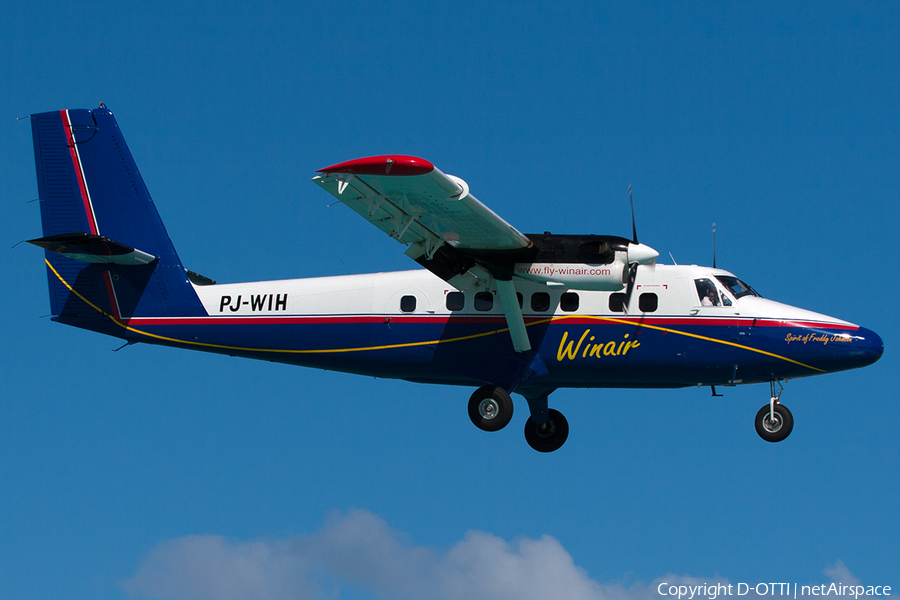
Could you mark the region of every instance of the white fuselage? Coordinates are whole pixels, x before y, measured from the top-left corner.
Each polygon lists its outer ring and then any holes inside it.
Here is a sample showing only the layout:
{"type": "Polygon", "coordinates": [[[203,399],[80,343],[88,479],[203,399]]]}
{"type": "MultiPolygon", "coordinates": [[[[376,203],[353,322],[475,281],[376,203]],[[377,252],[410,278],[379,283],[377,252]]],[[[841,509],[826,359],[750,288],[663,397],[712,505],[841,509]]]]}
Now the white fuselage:
{"type": "MultiPolygon", "coordinates": [[[[502,315],[503,311],[492,280],[487,280],[466,291],[467,300],[462,310],[452,311],[447,308],[447,294],[457,290],[426,270],[396,272],[195,286],[195,290],[210,316],[371,315],[415,314],[428,315],[470,314],[475,315],[502,315]],[[490,308],[478,311],[469,297],[484,290],[496,297],[490,308]],[[401,301],[406,295],[416,298],[412,310],[401,310],[401,301]]],[[[715,281],[714,275],[732,276],[728,271],[700,266],[642,265],[638,270],[630,307],[626,307],[628,315],[649,314],[639,310],[641,294],[653,293],[658,297],[653,316],[739,317],[852,325],[843,320],[755,296],[734,297],[719,284],[718,291],[722,298],[728,298],[732,306],[704,306],[694,282],[700,278],[715,281]]],[[[623,314],[610,310],[610,296],[616,292],[574,290],[514,279],[516,290],[523,296],[522,311],[526,317],[570,314],[609,315],[623,314]],[[533,311],[530,299],[535,292],[550,294],[550,311],[533,311]],[[578,307],[572,311],[563,310],[559,299],[564,292],[578,294],[578,307]]]]}

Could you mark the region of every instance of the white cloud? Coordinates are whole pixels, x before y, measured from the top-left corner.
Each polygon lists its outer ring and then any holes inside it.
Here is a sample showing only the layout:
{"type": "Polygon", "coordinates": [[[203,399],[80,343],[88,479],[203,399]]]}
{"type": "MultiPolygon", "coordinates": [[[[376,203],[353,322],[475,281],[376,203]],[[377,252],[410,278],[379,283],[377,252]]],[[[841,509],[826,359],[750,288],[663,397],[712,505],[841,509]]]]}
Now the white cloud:
{"type": "Polygon", "coordinates": [[[832,582],[855,586],[860,585],[860,580],[851,573],[841,560],[837,560],[834,565],[830,565],[823,570],[823,572],[832,582]]]}
{"type": "Polygon", "coordinates": [[[139,572],[123,585],[130,595],[189,600],[279,600],[283,598],[313,598],[315,589],[306,562],[293,559],[285,542],[261,542],[233,543],[220,536],[204,536],[192,535],[165,542],[153,550],[144,560],[139,572]]]}
{"type": "Polygon", "coordinates": [[[612,598],[578,566],[557,540],[547,535],[537,539],[522,537],[510,543],[489,533],[472,531],[441,556],[429,548],[413,545],[406,535],[389,528],[383,520],[364,510],[332,517],[316,534],[286,540],[236,542],[217,536],[187,536],[163,543],[146,556],[137,574],[122,585],[131,596],[189,600],[240,599],[274,600],[324,597],[336,581],[392,598],[413,599],[471,600],[480,598],[525,600],[561,597],[573,600],[598,600],[612,598]]]}
{"type": "MultiPolygon", "coordinates": [[[[539,538],[520,537],[510,542],[486,532],[472,531],[444,552],[414,545],[406,534],[392,529],[380,518],[365,510],[333,515],[323,528],[311,535],[282,540],[232,541],[220,536],[187,536],[162,543],[145,557],[139,571],[122,585],[131,596],[181,600],[301,600],[340,596],[340,589],[350,587],[397,600],[514,600],[565,598],[569,600],[670,600],[657,594],[657,585],[729,585],[724,577],[702,578],[670,574],[649,584],[637,583],[627,587],[619,584],[602,585],[589,576],[555,538],[546,535],[539,538]]],[[[840,560],[824,570],[828,578],[851,585],[859,582],[840,560]]]]}

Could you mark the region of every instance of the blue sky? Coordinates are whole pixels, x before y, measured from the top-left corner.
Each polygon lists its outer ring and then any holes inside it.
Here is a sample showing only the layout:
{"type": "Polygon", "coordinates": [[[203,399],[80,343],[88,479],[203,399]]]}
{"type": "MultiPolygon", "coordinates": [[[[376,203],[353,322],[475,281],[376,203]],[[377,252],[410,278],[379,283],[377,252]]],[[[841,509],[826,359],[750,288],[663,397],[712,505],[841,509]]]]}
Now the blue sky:
{"type": "Polygon", "coordinates": [[[900,410],[896,401],[897,280],[893,257],[900,202],[900,9],[895,3],[613,3],[577,2],[413,3],[61,3],[41,1],[7,6],[0,28],[0,104],[3,267],[0,427],[0,598],[455,598],[492,597],[651,598],[659,581],[824,583],[839,579],[900,588],[900,410]],[[465,406],[471,390],[366,378],[140,345],[114,353],[118,341],[51,323],[41,251],[15,242],[40,235],[30,126],[15,119],[39,111],[96,106],[101,100],[113,109],[185,266],[223,282],[410,269],[400,247],[309,182],[316,169],[359,156],[397,152],[421,156],[467,181],[473,194],[523,232],[630,234],[627,187],[633,183],[640,239],[680,263],[710,264],[712,221],[718,223],[718,262],[771,298],[850,320],[879,332],[887,347],[882,361],[864,370],[788,382],[783,400],[794,411],[795,431],[783,444],[766,444],[754,432],[752,418],[768,396],[767,386],[738,387],[710,399],[708,390],[561,390],[551,398],[572,426],[568,443],[552,456],[532,452],[522,440],[525,402],[504,431],[487,435],[470,425],[465,406]]]}

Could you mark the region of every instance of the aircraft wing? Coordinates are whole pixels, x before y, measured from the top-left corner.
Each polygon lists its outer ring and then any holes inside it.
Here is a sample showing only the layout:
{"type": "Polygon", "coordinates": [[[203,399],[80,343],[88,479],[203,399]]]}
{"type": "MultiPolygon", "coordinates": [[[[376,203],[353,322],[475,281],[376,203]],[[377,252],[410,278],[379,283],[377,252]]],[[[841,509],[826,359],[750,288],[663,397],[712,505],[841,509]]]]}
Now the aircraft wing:
{"type": "Polygon", "coordinates": [[[429,162],[415,157],[394,155],[371,157],[349,161],[319,170],[320,174],[312,180],[390,236],[405,244],[426,243],[431,248],[445,242],[451,246],[463,249],[492,250],[514,250],[528,247],[531,241],[470,194],[466,183],[458,178],[446,175],[429,162]]]}
{"type": "Polygon", "coordinates": [[[461,179],[443,173],[427,160],[403,155],[387,155],[352,160],[321,169],[313,181],[391,237],[409,246],[406,254],[459,289],[466,289],[487,279],[489,274],[494,277],[516,350],[521,352],[531,350],[512,280],[512,273],[500,273],[488,263],[475,257],[493,252],[525,250],[533,244],[530,240],[469,193],[468,185],[461,179]]]}

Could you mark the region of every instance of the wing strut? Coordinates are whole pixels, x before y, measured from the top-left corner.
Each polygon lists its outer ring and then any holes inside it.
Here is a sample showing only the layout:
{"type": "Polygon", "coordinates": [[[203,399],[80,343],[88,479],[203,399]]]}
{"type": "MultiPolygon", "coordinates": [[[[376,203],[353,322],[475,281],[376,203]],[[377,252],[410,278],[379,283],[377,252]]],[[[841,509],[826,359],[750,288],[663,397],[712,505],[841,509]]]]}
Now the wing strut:
{"type": "Polygon", "coordinates": [[[509,329],[515,351],[520,353],[530,351],[531,347],[518,301],[514,285],[512,280],[505,280],[495,279],[498,291],[509,329]]]}

